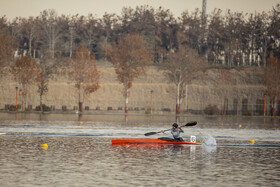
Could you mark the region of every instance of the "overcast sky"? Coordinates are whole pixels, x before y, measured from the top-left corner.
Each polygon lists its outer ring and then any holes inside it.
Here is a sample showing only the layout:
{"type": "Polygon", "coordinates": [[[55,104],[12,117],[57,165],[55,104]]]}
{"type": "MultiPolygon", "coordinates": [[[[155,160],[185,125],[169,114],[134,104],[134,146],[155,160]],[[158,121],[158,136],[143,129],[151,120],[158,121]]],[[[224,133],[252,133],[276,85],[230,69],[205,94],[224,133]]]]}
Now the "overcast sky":
{"type": "MultiPolygon", "coordinates": [[[[180,16],[183,11],[187,10],[191,12],[197,8],[201,9],[202,5],[202,0],[0,0],[0,15],[1,17],[5,15],[8,19],[12,19],[16,17],[20,17],[39,16],[41,11],[48,9],[55,9],[59,15],[63,14],[68,15],[73,15],[77,14],[86,16],[90,13],[99,17],[102,17],[105,12],[110,13],[115,13],[121,16],[121,11],[123,7],[130,7],[134,8],[140,5],[149,5],[157,9],[160,6],[166,9],[170,9],[172,13],[176,16],[180,16]]],[[[272,10],[273,5],[275,7],[277,3],[280,3],[280,0],[207,0],[207,13],[211,13],[214,8],[219,8],[223,10],[231,9],[233,11],[252,13],[272,10]]]]}

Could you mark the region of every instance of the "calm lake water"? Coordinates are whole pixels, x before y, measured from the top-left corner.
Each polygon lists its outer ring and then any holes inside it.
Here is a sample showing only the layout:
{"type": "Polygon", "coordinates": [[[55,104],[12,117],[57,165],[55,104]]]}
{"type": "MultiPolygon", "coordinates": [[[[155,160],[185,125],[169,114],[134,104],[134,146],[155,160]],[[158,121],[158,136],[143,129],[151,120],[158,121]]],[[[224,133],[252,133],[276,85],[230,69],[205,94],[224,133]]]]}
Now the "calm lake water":
{"type": "Polygon", "coordinates": [[[66,114],[14,114],[0,113],[0,176],[1,186],[118,186],[227,186],[280,186],[279,174],[280,170],[280,118],[244,117],[213,117],[193,116],[181,117],[178,123],[183,124],[189,121],[198,121],[197,125],[193,127],[185,127],[183,137],[187,142],[193,134],[202,145],[172,146],[138,145],[115,146],[111,145],[111,139],[124,138],[156,138],[164,136],[170,136],[168,133],[145,137],[143,133],[169,129],[172,123],[176,120],[174,116],[145,116],[131,115],[127,117],[120,115],[85,115],[81,116],[66,114]],[[39,147],[44,143],[48,144],[48,150],[39,147]],[[251,139],[255,140],[255,144],[248,143],[251,139]]]}

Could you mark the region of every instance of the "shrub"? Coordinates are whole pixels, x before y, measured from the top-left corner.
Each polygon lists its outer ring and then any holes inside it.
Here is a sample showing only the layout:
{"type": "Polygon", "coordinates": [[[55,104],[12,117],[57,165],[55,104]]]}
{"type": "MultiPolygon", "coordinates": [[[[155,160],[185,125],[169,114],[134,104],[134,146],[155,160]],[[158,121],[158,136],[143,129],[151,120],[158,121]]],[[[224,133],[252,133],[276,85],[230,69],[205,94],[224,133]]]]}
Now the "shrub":
{"type": "MultiPolygon", "coordinates": [[[[43,111],[51,111],[51,108],[48,106],[44,104],[42,105],[43,111]]],[[[37,111],[41,111],[40,105],[38,106],[36,106],[35,110],[37,111]]]]}
{"type": "Polygon", "coordinates": [[[16,111],[16,105],[9,105],[9,111],[16,111]]]}
{"type": "Polygon", "coordinates": [[[208,115],[215,115],[219,114],[219,110],[217,106],[218,105],[213,105],[209,104],[204,110],[204,113],[208,115]]]}
{"type": "Polygon", "coordinates": [[[242,115],[247,116],[252,116],[252,114],[253,116],[252,111],[248,110],[243,110],[242,113],[242,115]]]}

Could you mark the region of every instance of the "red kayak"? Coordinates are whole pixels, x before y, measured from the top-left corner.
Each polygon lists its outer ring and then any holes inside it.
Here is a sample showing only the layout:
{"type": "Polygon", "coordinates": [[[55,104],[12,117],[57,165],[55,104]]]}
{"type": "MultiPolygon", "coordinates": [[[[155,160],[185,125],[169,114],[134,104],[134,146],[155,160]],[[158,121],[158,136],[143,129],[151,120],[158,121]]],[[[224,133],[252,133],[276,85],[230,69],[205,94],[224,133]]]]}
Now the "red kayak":
{"type": "Polygon", "coordinates": [[[158,139],[112,139],[112,145],[129,144],[171,144],[178,145],[178,144],[180,145],[185,144],[196,145],[200,145],[200,143],[191,142],[179,141],[170,141],[158,139]]]}

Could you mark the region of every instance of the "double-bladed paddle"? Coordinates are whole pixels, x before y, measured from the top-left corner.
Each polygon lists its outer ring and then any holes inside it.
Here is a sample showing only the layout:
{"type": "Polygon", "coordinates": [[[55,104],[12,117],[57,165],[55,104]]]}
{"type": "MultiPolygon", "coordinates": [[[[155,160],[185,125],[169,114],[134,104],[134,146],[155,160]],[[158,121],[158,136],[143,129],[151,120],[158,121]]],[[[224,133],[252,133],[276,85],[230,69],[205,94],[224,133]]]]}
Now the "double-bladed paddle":
{"type": "MultiPolygon", "coordinates": [[[[196,121],[192,121],[190,122],[189,122],[186,124],[180,127],[193,126],[194,126],[198,123],[196,121]]],[[[152,132],[146,133],[143,135],[148,136],[153,135],[159,133],[163,132],[162,131],[158,131],[160,132],[152,132]]],[[[164,132],[167,131],[171,130],[172,129],[168,129],[164,130],[164,132]]]]}

